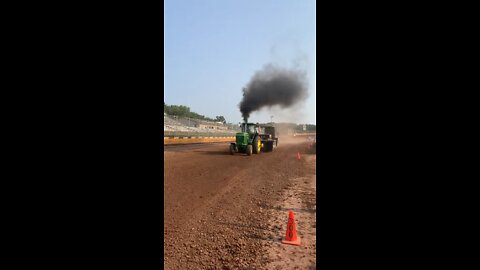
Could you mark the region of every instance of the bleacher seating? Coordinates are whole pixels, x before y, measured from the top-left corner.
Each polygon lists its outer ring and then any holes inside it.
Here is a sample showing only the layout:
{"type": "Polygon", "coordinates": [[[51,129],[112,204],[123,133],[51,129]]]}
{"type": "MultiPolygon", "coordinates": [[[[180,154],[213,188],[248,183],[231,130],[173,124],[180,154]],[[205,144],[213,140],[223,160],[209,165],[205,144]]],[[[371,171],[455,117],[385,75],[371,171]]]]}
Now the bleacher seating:
{"type": "Polygon", "coordinates": [[[225,133],[234,134],[238,131],[233,130],[222,124],[206,121],[194,119],[186,118],[181,118],[175,117],[176,119],[170,116],[164,115],[164,131],[176,132],[209,133],[225,133]]]}

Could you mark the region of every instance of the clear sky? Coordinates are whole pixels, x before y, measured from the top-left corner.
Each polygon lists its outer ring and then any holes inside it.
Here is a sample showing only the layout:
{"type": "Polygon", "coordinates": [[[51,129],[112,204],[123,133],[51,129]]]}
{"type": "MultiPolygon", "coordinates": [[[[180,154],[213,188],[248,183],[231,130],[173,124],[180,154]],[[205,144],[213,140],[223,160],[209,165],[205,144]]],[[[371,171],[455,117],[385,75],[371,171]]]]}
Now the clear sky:
{"type": "Polygon", "coordinates": [[[285,121],[294,121],[300,123],[315,123],[315,97],[316,93],[315,78],[315,30],[315,0],[165,0],[165,51],[164,73],[165,79],[164,100],[167,105],[185,105],[190,107],[192,111],[213,118],[217,115],[223,115],[228,122],[239,123],[242,119],[238,105],[242,98],[242,89],[249,81],[253,74],[267,64],[271,63],[287,68],[292,67],[298,60],[307,72],[309,88],[309,97],[303,105],[292,111],[281,111],[277,109],[272,112],[264,111],[252,114],[249,119],[253,122],[268,122],[272,114],[274,122],[285,121]],[[301,116],[291,119],[292,112],[301,116]]]}

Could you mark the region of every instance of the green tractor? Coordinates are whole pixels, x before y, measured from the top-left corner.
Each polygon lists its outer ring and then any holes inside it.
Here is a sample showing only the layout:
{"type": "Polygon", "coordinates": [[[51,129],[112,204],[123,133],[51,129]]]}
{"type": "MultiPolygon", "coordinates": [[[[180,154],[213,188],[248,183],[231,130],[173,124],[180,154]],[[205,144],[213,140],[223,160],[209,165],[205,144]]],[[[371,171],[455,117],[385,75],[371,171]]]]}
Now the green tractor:
{"type": "Polygon", "coordinates": [[[236,142],[230,144],[230,153],[233,155],[239,152],[245,153],[250,156],[253,153],[258,154],[263,151],[269,152],[273,150],[274,146],[278,146],[278,139],[275,135],[275,127],[272,126],[262,125],[251,123],[241,123],[241,132],[236,134],[236,142]]]}

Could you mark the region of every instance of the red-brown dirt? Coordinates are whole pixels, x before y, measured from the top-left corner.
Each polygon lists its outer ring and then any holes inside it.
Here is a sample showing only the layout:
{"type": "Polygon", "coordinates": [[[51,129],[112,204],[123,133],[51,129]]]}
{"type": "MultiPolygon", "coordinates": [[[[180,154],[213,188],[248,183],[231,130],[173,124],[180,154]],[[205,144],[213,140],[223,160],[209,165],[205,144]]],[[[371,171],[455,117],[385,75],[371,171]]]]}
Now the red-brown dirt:
{"type": "MultiPolygon", "coordinates": [[[[269,269],[272,265],[285,269],[298,269],[299,265],[289,268],[288,263],[280,264],[271,260],[282,260],[273,257],[269,253],[284,236],[286,226],[288,209],[305,211],[309,213],[315,212],[315,189],[304,192],[287,192],[298,179],[315,179],[315,159],[309,157],[306,138],[280,138],[278,147],[272,152],[249,156],[243,154],[229,155],[229,143],[165,146],[164,158],[164,249],[165,269],[269,269]],[[286,196],[298,196],[295,205],[289,205],[286,196]],[[302,159],[296,159],[298,150],[302,159]]],[[[314,267],[315,251],[303,252],[305,260],[304,269],[314,267]]],[[[297,221],[299,225],[308,222],[309,232],[303,237],[314,237],[315,231],[311,220],[300,220],[303,216],[299,213],[297,221]]],[[[314,238],[305,240],[309,245],[300,248],[311,249],[314,238]]],[[[285,250],[291,253],[294,248],[277,249],[276,254],[285,250]]],[[[306,189],[313,185],[305,184],[306,189]]]]}

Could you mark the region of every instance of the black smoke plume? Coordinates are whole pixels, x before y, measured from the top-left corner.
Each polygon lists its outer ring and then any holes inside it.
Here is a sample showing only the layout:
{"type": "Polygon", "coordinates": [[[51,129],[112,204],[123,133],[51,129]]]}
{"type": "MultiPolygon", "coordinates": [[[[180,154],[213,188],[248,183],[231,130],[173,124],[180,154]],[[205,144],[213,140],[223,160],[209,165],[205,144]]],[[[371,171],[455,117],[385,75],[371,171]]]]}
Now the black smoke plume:
{"type": "Polygon", "coordinates": [[[306,74],[304,71],[292,69],[291,70],[283,69],[271,65],[267,65],[261,70],[256,72],[244,90],[244,95],[239,107],[245,121],[247,121],[251,113],[265,107],[270,107],[278,104],[281,108],[287,108],[308,97],[308,88],[306,74]]]}

